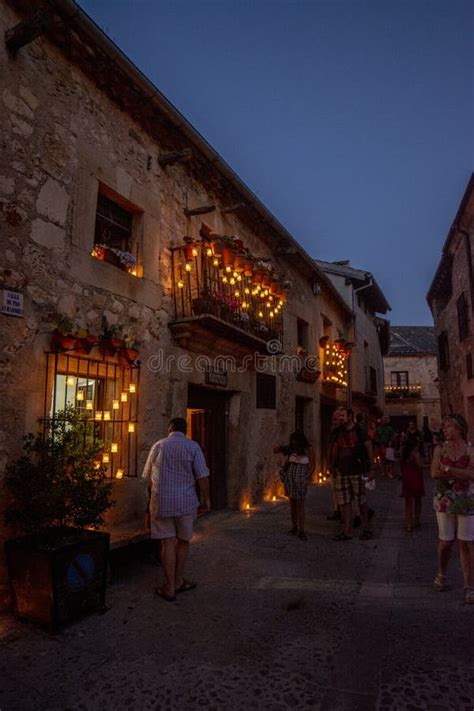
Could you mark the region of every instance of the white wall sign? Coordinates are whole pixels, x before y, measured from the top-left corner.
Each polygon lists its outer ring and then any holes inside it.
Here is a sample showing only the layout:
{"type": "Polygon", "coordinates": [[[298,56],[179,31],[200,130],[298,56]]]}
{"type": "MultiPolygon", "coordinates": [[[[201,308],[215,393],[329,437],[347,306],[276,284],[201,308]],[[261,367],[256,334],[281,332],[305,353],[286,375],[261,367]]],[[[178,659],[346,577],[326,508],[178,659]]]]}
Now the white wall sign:
{"type": "Polygon", "coordinates": [[[23,317],[23,295],[18,292],[6,290],[3,290],[3,302],[1,306],[1,313],[12,316],[23,317]]]}

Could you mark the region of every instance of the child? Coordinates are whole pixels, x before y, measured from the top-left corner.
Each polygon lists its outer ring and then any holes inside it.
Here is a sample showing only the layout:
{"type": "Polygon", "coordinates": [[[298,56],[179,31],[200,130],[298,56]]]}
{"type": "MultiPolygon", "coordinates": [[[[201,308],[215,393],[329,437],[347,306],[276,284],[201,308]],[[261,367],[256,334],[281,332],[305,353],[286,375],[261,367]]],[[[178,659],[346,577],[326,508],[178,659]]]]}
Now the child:
{"type": "Polygon", "coordinates": [[[389,479],[394,479],[394,472],[395,454],[394,443],[392,439],[390,439],[387,446],[385,450],[385,471],[389,479]]]}

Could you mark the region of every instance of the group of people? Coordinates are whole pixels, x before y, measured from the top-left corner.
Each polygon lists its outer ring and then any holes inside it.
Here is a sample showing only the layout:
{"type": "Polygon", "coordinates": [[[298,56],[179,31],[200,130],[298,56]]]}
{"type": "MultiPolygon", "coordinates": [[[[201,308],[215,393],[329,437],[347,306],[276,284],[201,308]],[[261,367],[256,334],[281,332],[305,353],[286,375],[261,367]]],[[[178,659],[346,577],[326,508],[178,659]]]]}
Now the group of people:
{"type": "MultiPolygon", "coordinates": [[[[177,594],[195,589],[196,583],[185,578],[184,571],[198,506],[210,510],[208,470],[202,450],[196,442],[186,437],[186,419],[174,418],[169,424],[167,437],[156,442],[151,449],[143,473],[149,485],[148,523],[152,538],[160,540],[161,560],[166,582],[155,591],[163,599],[173,603],[177,594]]],[[[454,541],[458,540],[464,579],[464,599],[466,603],[474,603],[474,460],[467,438],[467,426],[463,416],[451,414],[443,420],[442,442],[434,448],[431,465],[431,475],[435,481],[434,505],[439,529],[438,566],[433,586],[436,591],[448,590],[446,572],[454,541]]],[[[340,521],[341,529],[333,538],[337,541],[347,541],[353,538],[353,529],[357,519],[362,528],[360,540],[369,540],[374,535],[370,528],[371,510],[368,506],[366,492],[373,487],[379,460],[394,465],[395,459],[394,431],[390,424],[382,417],[377,427],[366,426],[361,416],[355,417],[351,409],[340,407],[335,411],[327,450],[328,466],[332,476],[335,511],[329,518],[340,521]],[[359,506],[355,521],[353,517],[353,501],[359,506]]],[[[315,466],[315,451],[302,432],[293,432],[287,445],[276,445],[273,451],[285,457],[279,471],[290,504],[291,528],[288,533],[306,541],[304,503],[315,466]]],[[[423,439],[414,422],[409,424],[399,446],[402,487],[401,495],[405,500],[405,524],[408,532],[420,527],[421,501],[424,494],[423,471],[431,458],[423,448],[423,439]]],[[[381,472],[393,478],[394,467],[386,465],[381,472]]]]}

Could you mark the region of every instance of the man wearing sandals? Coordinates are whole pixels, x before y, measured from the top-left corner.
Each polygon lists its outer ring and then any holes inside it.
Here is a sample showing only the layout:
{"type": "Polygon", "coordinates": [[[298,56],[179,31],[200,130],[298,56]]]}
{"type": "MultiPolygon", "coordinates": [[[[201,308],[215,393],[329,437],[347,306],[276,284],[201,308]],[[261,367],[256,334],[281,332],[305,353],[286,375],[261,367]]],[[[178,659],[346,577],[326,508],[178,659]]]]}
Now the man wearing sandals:
{"type": "Polygon", "coordinates": [[[196,588],[196,583],[186,580],[184,576],[184,569],[193,533],[193,526],[199,504],[205,509],[210,509],[209,488],[209,473],[202,450],[196,442],[186,438],[187,422],[182,418],[173,418],[168,425],[168,437],[157,442],[152,446],[142,475],[149,483],[149,507],[151,538],[161,540],[160,546],[161,562],[165,577],[165,584],[155,590],[156,594],[166,601],[173,602],[176,594],[196,588]],[[199,489],[199,500],[196,489],[196,482],[199,489]]]}
{"type": "MultiPolygon", "coordinates": [[[[333,540],[344,541],[352,539],[352,501],[356,500],[358,504],[363,527],[360,539],[365,540],[372,538],[372,532],[369,528],[369,512],[365,494],[365,486],[362,476],[364,469],[364,459],[361,455],[361,447],[365,447],[369,461],[373,461],[372,443],[368,435],[354,421],[354,412],[349,409],[342,409],[340,416],[340,425],[334,434],[330,456],[331,470],[334,480],[334,491],[337,504],[341,507],[342,515],[343,530],[335,536],[333,540]]],[[[373,464],[368,474],[370,481],[373,477],[373,464]]]]}
{"type": "Polygon", "coordinates": [[[467,439],[467,423],[463,416],[458,414],[451,414],[444,418],[443,423],[444,443],[437,445],[433,455],[431,474],[436,481],[434,504],[439,531],[438,554],[438,567],[433,586],[435,591],[441,592],[449,588],[446,579],[446,573],[455,538],[458,542],[464,581],[464,603],[474,605],[474,459],[471,446],[467,439]]]}

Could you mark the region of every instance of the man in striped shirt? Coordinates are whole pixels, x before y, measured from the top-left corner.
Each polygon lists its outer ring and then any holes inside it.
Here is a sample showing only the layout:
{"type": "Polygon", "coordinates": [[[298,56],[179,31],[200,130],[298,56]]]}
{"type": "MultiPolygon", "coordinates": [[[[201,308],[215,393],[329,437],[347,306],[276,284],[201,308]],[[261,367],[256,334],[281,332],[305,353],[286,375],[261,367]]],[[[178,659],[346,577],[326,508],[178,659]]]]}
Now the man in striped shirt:
{"type": "Polygon", "coordinates": [[[193,534],[193,525],[200,502],[204,509],[210,509],[209,488],[209,473],[202,450],[197,442],[186,438],[187,422],[182,418],[175,418],[170,421],[168,428],[168,437],[160,440],[152,446],[142,476],[148,481],[150,498],[149,504],[151,537],[161,541],[161,561],[165,576],[165,584],[156,590],[157,594],[167,601],[175,601],[175,594],[196,588],[196,583],[184,579],[184,568],[189,550],[189,544],[193,534]],[[199,499],[196,490],[196,481],[199,489],[199,499]]]}

